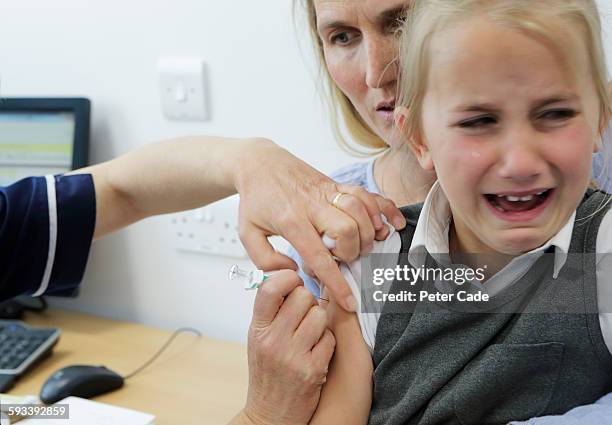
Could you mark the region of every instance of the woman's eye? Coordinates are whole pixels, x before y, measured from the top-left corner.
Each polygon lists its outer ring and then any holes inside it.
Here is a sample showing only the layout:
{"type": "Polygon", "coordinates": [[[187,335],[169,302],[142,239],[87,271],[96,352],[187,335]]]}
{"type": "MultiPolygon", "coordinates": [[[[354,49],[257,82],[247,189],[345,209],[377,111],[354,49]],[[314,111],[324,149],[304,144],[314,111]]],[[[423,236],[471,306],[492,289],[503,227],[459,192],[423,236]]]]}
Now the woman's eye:
{"type": "Polygon", "coordinates": [[[576,116],[577,115],[576,111],[569,109],[557,109],[553,110],[545,111],[537,117],[540,119],[555,121],[562,121],[567,120],[576,116]]]}
{"type": "Polygon", "coordinates": [[[352,42],[356,37],[356,35],[350,32],[344,31],[332,34],[330,38],[330,42],[333,44],[344,45],[346,45],[352,42]]]}
{"type": "Polygon", "coordinates": [[[404,27],[402,26],[406,23],[407,18],[405,14],[402,14],[393,19],[389,26],[390,33],[391,32],[396,33],[404,27]]]}
{"type": "Polygon", "coordinates": [[[489,116],[482,116],[462,121],[457,124],[460,128],[473,129],[478,129],[493,125],[497,123],[496,118],[489,116]]]}

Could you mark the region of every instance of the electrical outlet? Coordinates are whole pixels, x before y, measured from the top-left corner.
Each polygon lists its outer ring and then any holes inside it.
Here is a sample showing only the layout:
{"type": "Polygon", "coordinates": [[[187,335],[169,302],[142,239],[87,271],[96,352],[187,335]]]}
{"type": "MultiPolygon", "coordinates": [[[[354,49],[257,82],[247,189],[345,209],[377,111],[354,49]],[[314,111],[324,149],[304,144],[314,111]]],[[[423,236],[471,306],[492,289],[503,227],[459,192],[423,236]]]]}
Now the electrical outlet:
{"type": "Polygon", "coordinates": [[[172,215],[171,220],[173,236],[177,250],[204,254],[217,255],[241,259],[249,258],[239,239],[237,218],[232,216],[218,207],[210,206],[172,215]]]}

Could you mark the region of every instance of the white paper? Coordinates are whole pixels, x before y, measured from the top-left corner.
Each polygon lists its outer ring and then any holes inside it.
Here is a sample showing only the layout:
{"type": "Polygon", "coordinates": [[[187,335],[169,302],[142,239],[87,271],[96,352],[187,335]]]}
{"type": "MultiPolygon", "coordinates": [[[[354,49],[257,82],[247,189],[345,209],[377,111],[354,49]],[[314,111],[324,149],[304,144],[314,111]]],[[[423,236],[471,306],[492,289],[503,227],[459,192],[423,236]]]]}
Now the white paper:
{"type": "Polygon", "coordinates": [[[152,425],[155,417],[149,414],[107,404],[96,402],[89,400],[76,397],[69,397],[58,402],[57,404],[69,404],[69,419],[26,419],[18,422],[19,425],[152,425]]]}

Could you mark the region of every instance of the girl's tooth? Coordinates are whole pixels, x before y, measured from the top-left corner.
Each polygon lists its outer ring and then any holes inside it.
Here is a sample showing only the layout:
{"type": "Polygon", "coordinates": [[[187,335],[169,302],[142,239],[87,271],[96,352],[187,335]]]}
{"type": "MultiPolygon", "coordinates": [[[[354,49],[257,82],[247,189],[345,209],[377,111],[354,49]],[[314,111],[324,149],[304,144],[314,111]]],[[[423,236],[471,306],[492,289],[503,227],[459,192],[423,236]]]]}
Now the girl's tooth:
{"type": "Polygon", "coordinates": [[[513,202],[523,201],[522,202],[530,201],[532,200],[534,196],[533,195],[529,195],[524,197],[508,196],[502,196],[498,195],[498,199],[500,197],[505,197],[508,201],[513,202]]]}
{"type": "Polygon", "coordinates": [[[547,191],[543,191],[534,195],[530,195],[522,197],[513,196],[507,195],[509,196],[500,195],[496,195],[498,199],[499,198],[506,198],[508,201],[512,202],[516,202],[520,201],[525,202],[530,201],[535,197],[533,196],[537,196],[541,195],[547,191]]]}

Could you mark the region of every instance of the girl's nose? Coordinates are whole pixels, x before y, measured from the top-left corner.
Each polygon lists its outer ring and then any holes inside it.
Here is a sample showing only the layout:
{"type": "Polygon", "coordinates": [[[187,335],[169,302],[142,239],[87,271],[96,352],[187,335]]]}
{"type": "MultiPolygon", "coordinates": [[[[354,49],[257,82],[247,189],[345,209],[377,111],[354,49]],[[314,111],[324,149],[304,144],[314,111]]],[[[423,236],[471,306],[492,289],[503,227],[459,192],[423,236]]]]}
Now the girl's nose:
{"type": "Polygon", "coordinates": [[[542,159],[538,150],[537,136],[531,132],[515,132],[506,137],[505,143],[500,146],[500,153],[501,165],[498,170],[501,178],[514,180],[524,182],[535,180],[543,173],[545,166],[545,161],[542,159]]]}
{"type": "Polygon", "coordinates": [[[388,35],[372,35],[366,42],[366,83],[369,88],[383,88],[392,84],[395,85],[397,81],[397,70],[398,66],[397,59],[398,52],[397,41],[395,37],[388,35]]]}

